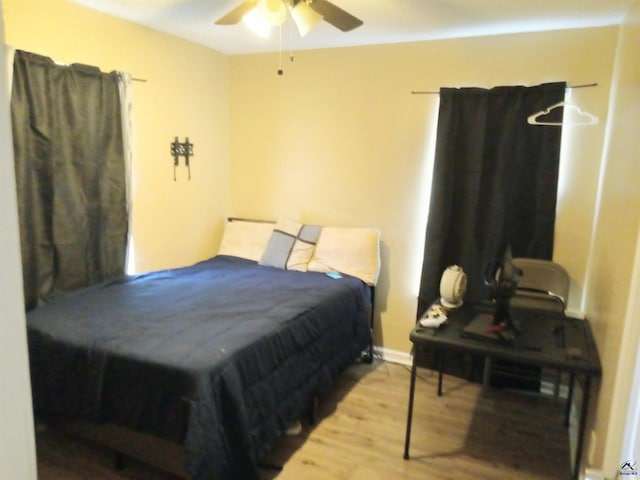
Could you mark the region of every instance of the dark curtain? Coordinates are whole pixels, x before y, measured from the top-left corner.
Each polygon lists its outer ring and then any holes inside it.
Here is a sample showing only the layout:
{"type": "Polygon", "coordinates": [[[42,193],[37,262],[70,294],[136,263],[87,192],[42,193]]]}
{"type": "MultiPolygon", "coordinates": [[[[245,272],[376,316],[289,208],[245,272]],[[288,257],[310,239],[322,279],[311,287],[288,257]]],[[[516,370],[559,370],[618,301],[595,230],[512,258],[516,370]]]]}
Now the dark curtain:
{"type": "Polygon", "coordinates": [[[127,232],[125,170],[117,73],[103,73],[97,68],[84,65],[60,66],[47,57],[21,51],[15,53],[12,97],[11,102],[25,298],[27,309],[33,308],[54,295],[111,279],[124,273],[127,232]]]}
{"type": "MultiPolygon", "coordinates": [[[[486,266],[501,257],[506,246],[511,245],[513,255],[545,259],[552,259],[561,133],[560,127],[528,125],[527,117],[564,99],[566,83],[554,83],[531,87],[515,87],[441,89],[434,171],[418,306],[418,316],[439,296],[439,284],[442,273],[449,264],[461,265],[469,277],[465,301],[473,303],[488,299],[484,281],[486,266]]],[[[556,113],[561,121],[562,108],[556,113]]]]}

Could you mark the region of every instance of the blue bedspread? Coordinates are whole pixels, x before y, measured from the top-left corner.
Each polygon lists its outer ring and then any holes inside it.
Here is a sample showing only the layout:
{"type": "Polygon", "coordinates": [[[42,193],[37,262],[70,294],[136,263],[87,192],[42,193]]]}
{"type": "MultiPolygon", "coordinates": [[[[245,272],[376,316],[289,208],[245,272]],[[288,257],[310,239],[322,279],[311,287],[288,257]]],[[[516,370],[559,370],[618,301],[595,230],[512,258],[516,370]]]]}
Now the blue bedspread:
{"type": "Polygon", "coordinates": [[[360,280],[348,276],[336,280],[320,273],[284,271],[234,257],[219,256],[189,267],[130,277],[61,297],[28,313],[27,319],[34,405],[38,411],[102,423],[114,423],[185,445],[185,469],[196,479],[258,479],[257,461],[272,448],[288,426],[300,417],[313,396],[329,388],[336,374],[354,361],[369,343],[370,291],[360,280]]]}

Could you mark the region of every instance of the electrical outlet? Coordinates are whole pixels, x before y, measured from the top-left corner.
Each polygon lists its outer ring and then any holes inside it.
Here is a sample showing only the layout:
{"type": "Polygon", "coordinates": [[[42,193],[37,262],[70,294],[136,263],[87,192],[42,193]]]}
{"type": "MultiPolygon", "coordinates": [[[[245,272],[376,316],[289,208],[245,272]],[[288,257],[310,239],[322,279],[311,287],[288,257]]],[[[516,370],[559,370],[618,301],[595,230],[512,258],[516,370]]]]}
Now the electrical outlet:
{"type": "Polygon", "coordinates": [[[590,437],[588,453],[587,460],[588,465],[592,465],[594,464],[594,460],[597,442],[597,439],[595,430],[591,430],[590,433],[590,437]]]}

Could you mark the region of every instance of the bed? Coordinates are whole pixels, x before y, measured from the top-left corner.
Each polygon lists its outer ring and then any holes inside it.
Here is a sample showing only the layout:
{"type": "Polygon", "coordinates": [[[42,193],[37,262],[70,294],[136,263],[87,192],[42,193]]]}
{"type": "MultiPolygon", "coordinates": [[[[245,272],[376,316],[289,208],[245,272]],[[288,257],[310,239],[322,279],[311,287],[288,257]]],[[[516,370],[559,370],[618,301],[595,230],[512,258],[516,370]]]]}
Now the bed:
{"type": "Polygon", "coordinates": [[[374,277],[355,276],[336,267],[355,253],[344,250],[344,238],[338,238],[342,250],[336,256],[334,241],[321,242],[326,228],[313,228],[314,241],[305,242],[300,228],[293,237],[286,232],[292,223],[261,226],[262,238],[246,242],[247,222],[231,229],[229,221],[219,255],[187,267],[127,277],[61,296],[27,314],[27,321],[33,395],[35,411],[48,417],[78,420],[88,424],[114,426],[180,446],[184,469],[192,479],[259,479],[258,463],[275,445],[290,425],[301,418],[313,398],[329,389],[336,375],[371,349],[372,294],[379,267],[379,255],[374,277]],[[297,244],[307,252],[294,260],[297,244]],[[286,252],[284,263],[279,252],[286,252]],[[240,237],[241,248],[234,247],[240,237]]]}

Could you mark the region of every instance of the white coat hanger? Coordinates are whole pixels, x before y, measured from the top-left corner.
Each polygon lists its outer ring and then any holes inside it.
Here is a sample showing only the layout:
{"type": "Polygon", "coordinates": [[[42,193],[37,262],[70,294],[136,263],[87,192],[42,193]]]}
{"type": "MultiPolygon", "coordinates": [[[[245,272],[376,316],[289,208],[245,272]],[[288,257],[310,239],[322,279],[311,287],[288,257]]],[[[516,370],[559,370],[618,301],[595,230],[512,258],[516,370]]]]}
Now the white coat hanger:
{"type": "Polygon", "coordinates": [[[568,102],[562,101],[531,115],[527,118],[527,122],[532,125],[549,125],[553,126],[586,125],[593,125],[597,124],[599,120],[598,117],[583,110],[577,106],[568,102]],[[560,107],[566,107],[569,111],[574,112],[571,116],[575,118],[567,119],[567,110],[564,113],[565,120],[558,122],[545,121],[544,118],[539,119],[539,118],[547,115],[553,110],[560,107]]]}

